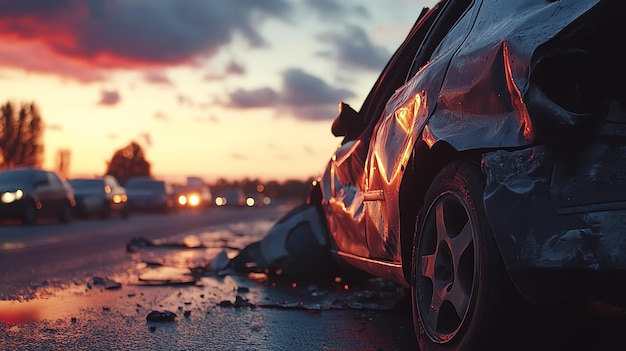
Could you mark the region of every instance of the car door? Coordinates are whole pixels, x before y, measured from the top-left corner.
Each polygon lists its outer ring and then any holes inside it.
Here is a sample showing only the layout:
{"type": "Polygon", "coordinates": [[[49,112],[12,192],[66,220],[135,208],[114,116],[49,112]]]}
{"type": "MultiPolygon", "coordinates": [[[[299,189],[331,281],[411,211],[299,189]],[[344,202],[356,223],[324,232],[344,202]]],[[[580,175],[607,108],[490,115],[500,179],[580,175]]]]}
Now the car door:
{"type": "MultiPolygon", "coordinates": [[[[450,61],[467,36],[475,20],[479,7],[479,1],[465,0],[453,1],[445,3],[413,59],[408,81],[401,87],[387,103],[383,114],[375,128],[366,163],[367,182],[365,214],[367,226],[366,231],[370,257],[379,260],[401,262],[399,246],[400,239],[399,198],[400,185],[415,143],[422,135],[424,126],[434,109],[450,61]]],[[[419,171],[421,165],[410,165],[419,171]]]]}
{"type": "Polygon", "coordinates": [[[368,249],[364,211],[366,203],[381,194],[366,191],[366,182],[365,165],[372,135],[377,122],[381,115],[386,102],[405,81],[417,49],[425,37],[438,12],[438,6],[432,11],[427,13],[425,9],[405,41],[392,57],[375,84],[358,113],[344,103],[338,118],[333,125],[333,132],[340,120],[349,116],[358,122],[351,128],[359,131],[346,130],[343,142],[332,157],[324,174],[322,181],[329,230],[334,239],[338,251],[362,257],[370,256],[368,249]]]}
{"type": "Polygon", "coordinates": [[[54,206],[55,196],[46,171],[40,170],[36,170],[33,179],[33,188],[36,195],[37,205],[40,215],[46,216],[50,216],[51,213],[54,206]]]}

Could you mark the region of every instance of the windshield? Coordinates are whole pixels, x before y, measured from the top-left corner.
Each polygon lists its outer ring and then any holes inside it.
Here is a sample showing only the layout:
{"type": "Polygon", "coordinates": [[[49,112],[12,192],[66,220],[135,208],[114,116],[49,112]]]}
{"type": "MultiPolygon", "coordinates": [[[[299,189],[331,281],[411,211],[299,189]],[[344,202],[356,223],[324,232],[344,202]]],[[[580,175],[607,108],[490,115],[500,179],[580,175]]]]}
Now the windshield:
{"type": "Polygon", "coordinates": [[[127,190],[128,189],[136,189],[157,190],[162,190],[164,187],[162,182],[153,180],[130,180],[126,185],[127,190]]]}
{"type": "Polygon", "coordinates": [[[67,181],[72,187],[73,189],[78,190],[97,189],[101,189],[105,186],[104,185],[103,181],[98,179],[76,179],[72,180],[67,181]]]}
{"type": "Polygon", "coordinates": [[[32,170],[8,170],[0,173],[0,184],[28,183],[32,181],[34,173],[32,170]]]}

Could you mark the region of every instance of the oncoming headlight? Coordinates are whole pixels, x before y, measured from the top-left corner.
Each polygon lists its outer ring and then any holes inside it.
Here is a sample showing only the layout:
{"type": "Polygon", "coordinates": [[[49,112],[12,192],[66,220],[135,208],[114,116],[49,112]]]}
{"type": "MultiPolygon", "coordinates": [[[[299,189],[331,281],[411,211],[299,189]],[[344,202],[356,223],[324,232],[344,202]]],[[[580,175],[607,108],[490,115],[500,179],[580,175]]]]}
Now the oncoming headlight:
{"type": "Polygon", "coordinates": [[[189,205],[194,206],[198,206],[200,203],[200,198],[198,194],[191,194],[190,196],[189,194],[188,201],[189,205]]]}
{"type": "Polygon", "coordinates": [[[19,200],[24,197],[23,196],[24,194],[22,190],[19,189],[13,192],[5,192],[0,196],[0,200],[4,203],[11,203],[19,200]]]}

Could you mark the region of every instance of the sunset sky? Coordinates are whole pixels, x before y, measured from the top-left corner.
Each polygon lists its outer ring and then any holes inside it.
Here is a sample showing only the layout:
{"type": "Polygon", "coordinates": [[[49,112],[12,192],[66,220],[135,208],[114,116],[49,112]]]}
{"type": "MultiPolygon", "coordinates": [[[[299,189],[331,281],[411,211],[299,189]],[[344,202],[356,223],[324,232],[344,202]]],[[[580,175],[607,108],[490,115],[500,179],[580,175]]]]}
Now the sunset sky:
{"type": "Polygon", "coordinates": [[[435,0],[170,0],[0,0],[0,102],[36,102],[45,124],[45,168],[54,168],[57,150],[71,149],[70,176],[102,175],[113,153],[133,141],[142,145],[155,176],[175,180],[191,175],[204,177],[208,182],[218,178],[239,179],[246,177],[270,180],[302,179],[319,176],[340,140],[330,134],[330,126],[337,113],[338,102],[343,100],[358,109],[382,68],[406,35],[423,7],[434,5],[435,0]]]}

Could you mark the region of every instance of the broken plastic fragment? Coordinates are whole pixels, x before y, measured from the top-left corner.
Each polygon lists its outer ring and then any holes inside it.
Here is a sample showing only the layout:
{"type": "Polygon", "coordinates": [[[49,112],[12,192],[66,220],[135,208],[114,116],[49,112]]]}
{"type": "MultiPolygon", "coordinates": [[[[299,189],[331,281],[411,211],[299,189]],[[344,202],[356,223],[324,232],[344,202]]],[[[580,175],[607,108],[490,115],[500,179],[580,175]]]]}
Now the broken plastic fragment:
{"type": "Polygon", "coordinates": [[[210,269],[215,272],[217,272],[221,271],[225,269],[229,266],[230,262],[230,260],[227,255],[226,251],[222,250],[216,256],[211,262],[210,265],[210,269]]]}
{"type": "Polygon", "coordinates": [[[246,246],[232,261],[232,267],[239,271],[259,273],[263,272],[272,275],[280,275],[301,277],[328,274],[332,269],[333,262],[328,245],[327,233],[321,215],[314,205],[300,205],[289,212],[274,225],[262,240],[246,246]]]}

